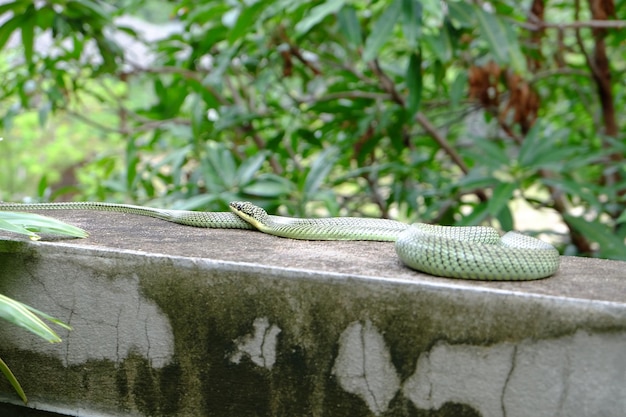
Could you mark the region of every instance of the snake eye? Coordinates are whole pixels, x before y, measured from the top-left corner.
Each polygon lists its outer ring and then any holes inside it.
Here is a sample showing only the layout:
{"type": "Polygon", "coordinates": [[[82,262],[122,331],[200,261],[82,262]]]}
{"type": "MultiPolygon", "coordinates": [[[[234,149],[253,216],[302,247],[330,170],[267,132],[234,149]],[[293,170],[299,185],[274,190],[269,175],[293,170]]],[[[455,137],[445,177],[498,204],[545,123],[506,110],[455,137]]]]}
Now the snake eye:
{"type": "Polygon", "coordinates": [[[231,208],[237,211],[242,212],[247,214],[248,213],[248,209],[247,211],[246,208],[251,203],[236,201],[232,202],[230,202],[229,205],[231,208]]]}
{"type": "Polygon", "coordinates": [[[233,209],[244,214],[252,216],[255,212],[256,206],[249,202],[243,202],[238,201],[234,202],[231,202],[230,205],[233,209]]]}

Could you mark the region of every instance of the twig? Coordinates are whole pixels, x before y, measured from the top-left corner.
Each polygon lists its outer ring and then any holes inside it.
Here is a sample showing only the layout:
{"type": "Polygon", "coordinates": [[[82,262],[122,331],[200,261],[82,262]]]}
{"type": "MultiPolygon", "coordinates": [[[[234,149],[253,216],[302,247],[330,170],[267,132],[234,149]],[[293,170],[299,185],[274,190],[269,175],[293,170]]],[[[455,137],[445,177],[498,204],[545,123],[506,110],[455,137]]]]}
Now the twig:
{"type": "Polygon", "coordinates": [[[381,195],[376,182],[372,177],[370,172],[364,172],[362,176],[367,182],[371,191],[371,194],[373,198],[375,203],[378,207],[381,212],[381,218],[389,218],[389,214],[388,207],[382,195],[381,195]]]}
{"type": "Polygon", "coordinates": [[[128,129],[113,128],[98,122],[78,112],[72,111],[74,110],[65,109],[67,114],[87,124],[103,131],[125,135],[137,133],[159,128],[165,125],[171,124],[186,125],[190,125],[191,123],[189,119],[185,118],[175,118],[163,120],[150,120],[143,123],[132,130],[128,129]]]}
{"type": "Polygon", "coordinates": [[[448,155],[462,171],[465,174],[469,173],[469,169],[465,163],[460,156],[447,140],[436,128],[424,114],[419,112],[415,115],[415,119],[417,120],[427,133],[429,133],[438,144],[448,155]]]}
{"type": "MultiPolygon", "coordinates": [[[[461,157],[451,145],[446,138],[430,121],[422,112],[418,112],[415,116],[416,121],[424,128],[452,160],[461,170],[465,174],[469,173],[469,169],[461,157]]],[[[370,67],[380,81],[382,88],[391,96],[392,100],[401,106],[405,108],[405,102],[402,96],[399,95],[392,80],[383,72],[376,59],[370,63],[370,67]]],[[[489,199],[482,189],[478,189],[474,192],[483,203],[489,199]]]]}
{"type": "Polygon", "coordinates": [[[311,96],[302,99],[298,99],[300,103],[306,103],[317,102],[330,101],[342,99],[372,99],[374,100],[387,98],[390,95],[386,93],[372,92],[355,90],[353,91],[348,91],[332,93],[317,97],[311,96]]]}
{"type": "Polygon", "coordinates": [[[200,75],[206,75],[210,74],[210,71],[189,70],[184,68],[173,67],[165,66],[167,67],[149,68],[134,68],[133,70],[124,72],[120,74],[120,77],[126,77],[143,73],[154,74],[177,74],[182,76],[185,78],[193,80],[199,83],[217,99],[220,104],[225,105],[230,105],[229,101],[224,96],[219,93],[210,85],[202,82],[200,75]]]}
{"type": "Polygon", "coordinates": [[[626,28],[626,21],[622,20],[589,20],[587,21],[577,21],[566,23],[561,23],[541,22],[533,23],[514,21],[513,22],[525,29],[532,31],[539,31],[545,29],[555,29],[559,30],[570,29],[598,28],[611,29],[619,29],[626,28]]]}

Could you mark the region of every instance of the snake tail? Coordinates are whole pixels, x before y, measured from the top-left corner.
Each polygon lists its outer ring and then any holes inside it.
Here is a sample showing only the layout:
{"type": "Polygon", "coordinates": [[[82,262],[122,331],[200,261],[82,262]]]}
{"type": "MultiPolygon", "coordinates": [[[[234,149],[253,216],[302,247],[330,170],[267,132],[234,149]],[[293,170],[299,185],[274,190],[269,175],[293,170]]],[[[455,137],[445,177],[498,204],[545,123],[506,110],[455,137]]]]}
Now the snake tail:
{"type": "Polygon", "coordinates": [[[100,202],[62,202],[58,203],[29,203],[25,204],[7,203],[0,203],[0,211],[22,211],[45,210],[83,210],[113,212],[141,215],[156,218],[183,225],[205,228],[254,229],[254,227],[234,214],[229,212],[202,212],[182,210],[175,210],[161,209],[135,205],[100,202]]]}

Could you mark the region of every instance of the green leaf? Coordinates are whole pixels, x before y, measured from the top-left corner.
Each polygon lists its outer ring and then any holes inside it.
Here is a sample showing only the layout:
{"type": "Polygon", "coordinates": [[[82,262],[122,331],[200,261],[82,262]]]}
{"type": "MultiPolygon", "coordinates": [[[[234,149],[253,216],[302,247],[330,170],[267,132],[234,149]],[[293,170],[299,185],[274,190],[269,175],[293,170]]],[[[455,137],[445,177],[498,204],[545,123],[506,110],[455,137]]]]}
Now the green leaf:
{"type": "Polygon", "coordinates": [[[363,55],[363,60],[366,62],[373,60],[377,56],[379,51],[391,36],[393,32],[393,29],[400,16],[402,9],[402,4],[403,0],[393,0],[387,7],[380,17],[376,21],[373,25],[372,30],[366,40],[363,55]]]}
{"type": "Polygon", "coordinates": [[[402,12],[401,16],[402,20],[402,28],[404,36],[407,40],[410,48],[415,49],[418,45],[418,41],[421,35],[422,14],[423,10],[421,0],[402,0],[402,12]]]}
{"type": "Polygon", "coordinates": [[[137,178],[137,168],[140,162],[139,156],[137,154],[137,149],[136,142],[133,137],[127,142],[126,151],[126,181],[125,185],[127,190],[131,190],[137,178]]]}
{"type": "Polygon", "coordinates": [[[258,197],[271,198],[275,199],[288,194],[292,191],[291,183],[280,177],[270,176],[266,176],[242,188],[242,191],[246,194],[258,197]]]}
{"type": "Polygon", "coordinates": [[[11,1],[4,3],[0,4],[0,15],[3,15],[4,13],[11,12],[15,15],[19,15],[24,14],[27,8],[32,5],[32,1],[22,0],[14,0],[16,1],[11,1]]]}
{"type": "Polygon", "coordinates": [[[422,39],[428,50],[434,54],[438,61],[448,63],[453,56],[453,50],[449,34],[449,31],[444,28],[436,33],[434,34],[423,34],[422,39]]]}
{"type": "Polygon", "coordinates": [[[519,150],[518,161],[521,166],[530,166],[537,159],[538,155],[544,153],[549,149],[546,147],[547,141],[540,141],[540,132],[546,128],[541,121],[537,121],[525,136],[523,141],[519,150]]]}
{"type": "Polygon", "coordinates": [[[513,216],[509,207],[505,205],[499,213],[498,213],[496,217],[500,224],[500,226],[503,231],[507,231],[514,230],[514,223],[513,216]]]}
{"type": "Polygon", "coordinates": [[[473,142],[480,154],[476,153],[476,158],[484,157],[482,162],[488,166],[495,168],[509,165],[511,161],[504,149],[500,148],[500,146],[487,138],[476,138],[473,142]]]}
{"type": "Polygon", "coordinates": [[[578,181],[565,178],[541,178],[542,183],[553,187],[557,190],[565,193],[571,196],[578,196],[590,206],[596,209],[601,209],[602,205],[596,194],[601,191],[591,189],[587,186],[582,184],[578,181]]]}
{"type": "Polygon", "coordinates": [[[103,23],[110,21],[112,17],[100,3],[96,1],[88,0],[75,0],[68,2],[68,5],[74,5],[77,9],[81,9],[81,13],[87,16],[94,21],[99,21],[103,23]]]}
{"type": "Polygon", "coordinates": [[[452,1],[446,3],[448,9],[448,13],[451,20],[455,23],[457,27],[476,27],[475,10],[473,5],[469,3],[461,1],[460,2],[452,1]]]}
{"type": "Polygon", "coordinates": [[[0,229],[12,232],[28,235],[32,239],[37,241],[40,237],[35,232],[48,233],[66,236],[82,238],[87,237],[88,233],[82,229],[65,223],[52,218],[30,213],[21,213],[1,211],[1,204],[0,206],[0,229]]]}
{"type": "Polygon", "coordinates": [[[463,97],[465,97],[466,93],[466,88],[468,84],[467,72],[464,71],[459,73],[452,83],[450,90],[450,95],[451,105],[454,107],[458,105],[463,97]]]}
{"type": "Polygon", "coordinates": [[[0,358],[0,370],[5,376],[10,383],[13,388],[25,404],[27,403],[27,398],[21,386],[15,376],[9,368],[7,364],[0,358]]]}
{"type": "Polygon", "coordinates": [[[192,133],[196,139],[201,138],[206,129],[207,117],[207,113],[205,103],[202,99],[200,95],[193,95],[191,98],[192,103],[191,118],[191,123],[192,133]]]}
{"type": "Polygon", "coordinates": [[[44,339],[52,343],[56,343],[61,342],[61,338],[33,312],[24,304],[0,294],[0,318],[4,319],[31,332],[44,339]]]}
{"type": "Polygon", "coordinates": [[[184,200],[177,200],[172,206],[173,209],[180,210],[195,210],[209,205],[213,203],[219,199],[215,194],[200,194],[187,198],[184,200]]]}
{"type": "MultiPolygon", "coordinates": [[[[232,153],[224,144],[211,141],[207,143],[207,159],[210,169],[208,173],[214,184],[220,184],[222,189],[227,188],[232,188],[237,186],[237,169],[236,162],[232,153]]],[[[216,190],[209,190],[215,192],[216,190]]]]}
{"type": "Polygon", "coordinates": [[[512,200],[514,191],[517,189],[517,184],[513,183],[500,183],[494,189],[491,197],[488,202],[487,208],[487,212],[492,216],[497,217],[500,212],[506,207],[507,207],[510,201],[512,200]]]}
{"type": "Polygon", "coordinates": [[[333,146],[330,146],[322,151],[311,165],[311,167],[306,177],[304,185],[304,195],[307,197],[306,200],[310,200],[317,191],[324,180],[330,171],[334,166],[340,154],[339,149],[333,146]]]}
{"type": "Polygon", "coordinates": [[[526,65],[527,61],[526,57],[520,48],[518,34],[515,29],[516,25],[510,25],[504,24],[500,20],[501,27],[503,27],[506,35],[508,50],[509,62],[514,71],[517,73],[523,74],[526,73],[527,69],[526,65]]]}
{"type": "Polygon", "coordinates": [[[257,21],[257,19],[263,11],[267,5],[265,1],[258,1],[252,5],[244,8],[239,15],[235,24],[230,31],[228,35],[228,41],[231,45],[242,37],[251,32],[251,29],[257,21]]]}
{"type": "Polygon", "coordinates": [[[624,244],[624,239],[619,237],[606,225],[597,220],[592,221],[588,221],[581,217],[577,217],[567,214],[563,214],[564,220],[571,224],[574,228],[588,239],[599,244],[599,257],[621,260],[626,260],[626,247],[624,244]]]}
{"type": "Polygon", "coordinates": [[[346,0],[329,0],[312,8],[306,17],[296,24],[295,29],[297,34],[303,34],[307,32],[329,15],[338,12],[345,4],[346,0]]]}
{"type": "Polygon", "coordinates": [[[407,115],[409,120],[412,120],[414,115],[419,109],[421,101],[423,84],[422,79],[422,71],[421,64],[422,66],[421,52],[411,54],[408,65],[406,76],[406,81],[408,89],[408,98],[407,115]]]}
{"type": "Polygon", "coordinates": [[[484,166],[479,166],[479,167],[471,169],[468,174],[467,174],[458,181],[457,184],[462,190],[473,190],[483,188],[487,188],[497,186],[498,182],[489,171],[486,170],[484,166]]]}
{"type": "Polygon", "coordinates": [[[474,206],[472,212],[468,215],[463,217],[457,224],[459,226],[471,226],[480,224],[484,220],[486,219],[489,214],[488,209],[488,202],[481,202],[474,206]]]}
{"type": "Polygon", "coordinates": [[[494,59],[499,64],[507,64],[508,60],[509,50],[508,39],[499,19],[494,15],[485,11],[478,7],[476,7],[476,15],[481,33],[485,40],[486,40],[494,59]]]}
{"type": "Polygon", "coordinates": [[[41,128],[45,128],[46,126],[47,121],[52,109],[52,106],[50,102],[46,102],[39,106],[38,112],[38,117],[39,127],[41,128]]]}
{"type": "Polygon", "coordinates": [[[552,132],[546,135],[546,125],[539,120],[526,135],[520,148],[518,159],[520,166],[532,169],[549,168],[558,171],[562,170],[560,168],[572,162],[574,155],[578,152],[578,148],[574,146],[558,146],[557,137],[561,131],[552,132]]]}
{"type": "Polygon", "coordinates": [[[8,221],[3,219],[4,216],[0,212],[0,230],[16,233],[28,235],[32,240],[38,240],[39,236],[34,232],[30,231],[23,227],[18,225],[14,225],[14,224],[8,221]]]}
{"type": "Polygon", "coordinates": [[[23,15],[18,14],[7,20],[0,26],[0,49],[4,49],[4,47],[14,31],[20,28],[23,20],[23,15]]]}
{"type": "Polygon", "coordinates": [[[34,31],[36,20],[37,13],[35,10],[35,6],[31,5],[27,10],[21,24],[21,32],[22,42],[24,49],[24,57],[30,71],[32,72],[33,68],[33,58],[34,38],[35,34],[34,31]]]}
{"type": "Polygon", "coordinates": [[[47,174],[44,174],[40,179],[37,189],[37,195],[40,197],[44,197],[48,188],[48,183],[47,174]]]}
{"type": "Polygon", "coordinates": [[[252,157],[248,158],[241,164],[237,170],[236,177],[236,181],[241,185],[247,184],[252,181],[255,175],[256,175],[267,158],[268,152],[260,152],[252,157]]]}
{"type": "MultiPolygon", "coordinates": [[[[38,317],[38,315],[66,329],[71,330],[71,327],[59,320],[37,310],[27,305],[0,294],[0,318],[4,319],[13,324],[21,327],[52,343],[56,343],[61,342],[61,338],[45,323],[38,317]]],[[[25,404],[27,402],[27,398],[21,386],[12,372],[4,361],[0,359],[0,370],[5,376],[25,404]]]]}
{"type": "Polygon", "coordinates": [[[346,5],[339,11],[338,18],[339,28],[351,45],[359,47],[362,43],[362,36],[361,27],[354,7],[346,5]]]}

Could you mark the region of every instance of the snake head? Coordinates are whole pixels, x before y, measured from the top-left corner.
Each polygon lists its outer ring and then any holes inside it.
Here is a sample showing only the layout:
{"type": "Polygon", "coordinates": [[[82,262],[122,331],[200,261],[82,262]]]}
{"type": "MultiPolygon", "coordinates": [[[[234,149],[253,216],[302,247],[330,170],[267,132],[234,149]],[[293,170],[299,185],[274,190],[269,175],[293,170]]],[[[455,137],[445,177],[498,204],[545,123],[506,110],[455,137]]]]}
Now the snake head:
{"type": "Polygon", "coordinates": [[[249,202],[242,202],[236,201],[229,203],[230,210],[241,218],[254,226],[258,228],[263,226],[268,218],[268,214],[264,209],[249,202]]]}

